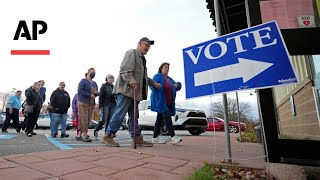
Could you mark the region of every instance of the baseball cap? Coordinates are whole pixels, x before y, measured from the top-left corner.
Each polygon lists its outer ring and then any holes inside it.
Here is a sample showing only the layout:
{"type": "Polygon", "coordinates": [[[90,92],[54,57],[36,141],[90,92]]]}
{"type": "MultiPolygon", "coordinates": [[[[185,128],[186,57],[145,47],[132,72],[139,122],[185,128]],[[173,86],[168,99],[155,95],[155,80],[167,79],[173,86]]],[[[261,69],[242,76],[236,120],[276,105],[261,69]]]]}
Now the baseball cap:
{"type": "Polygon", "coordinates": [[[140,43],[144,41],[151,43],[149,44],[152,45],[154,44],[154,40],[149,40],[149,38],[145,37],[144,37],[140,39],[139,42],[140,43]]]}

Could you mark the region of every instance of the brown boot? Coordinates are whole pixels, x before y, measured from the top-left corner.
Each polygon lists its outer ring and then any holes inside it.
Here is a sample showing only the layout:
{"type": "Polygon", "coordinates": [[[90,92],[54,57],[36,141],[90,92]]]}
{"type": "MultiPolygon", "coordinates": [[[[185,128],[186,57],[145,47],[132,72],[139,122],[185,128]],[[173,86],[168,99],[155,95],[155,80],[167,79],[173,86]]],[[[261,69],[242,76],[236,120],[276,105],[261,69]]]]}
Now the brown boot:
{"type": "Polygon", "coordinates": [[[107,134],[106,135],[102,137],[101,142],[107,145],[107,146],[114,147],[119,147],[119,144],[112,139],[116,136],[108,134],[107,134]]]}
{"type": "MultiPolygon", "coordinates": [[[[139,147],[152,147],[153,145],[153,143],[147,142],[143,140],[143,136],[141,135],[137,137],[136,140],[136,145],[139,147]]],[[[134,139],[132,139],[132,145],[134,145],[134,139]]]]}

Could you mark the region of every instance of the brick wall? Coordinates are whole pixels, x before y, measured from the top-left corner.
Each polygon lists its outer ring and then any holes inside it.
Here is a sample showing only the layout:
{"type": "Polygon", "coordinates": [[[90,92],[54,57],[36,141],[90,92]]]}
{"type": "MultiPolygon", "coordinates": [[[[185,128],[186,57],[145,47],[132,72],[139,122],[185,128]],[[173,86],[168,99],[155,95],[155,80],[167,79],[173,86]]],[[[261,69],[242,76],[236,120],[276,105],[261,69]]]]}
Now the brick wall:
{"type": "Polygon", "coordinates": [[[313,139],[320,140],[320,131],[319,124],[315,102],[311,83],[309,83],[305,86],[295,94],[293,95],[296,112],[296,116],[292,116],[290,105],[290,98],[284,103],[277,108],[279,129],[280,137],[288,138],[301,139],[313,139]]]}

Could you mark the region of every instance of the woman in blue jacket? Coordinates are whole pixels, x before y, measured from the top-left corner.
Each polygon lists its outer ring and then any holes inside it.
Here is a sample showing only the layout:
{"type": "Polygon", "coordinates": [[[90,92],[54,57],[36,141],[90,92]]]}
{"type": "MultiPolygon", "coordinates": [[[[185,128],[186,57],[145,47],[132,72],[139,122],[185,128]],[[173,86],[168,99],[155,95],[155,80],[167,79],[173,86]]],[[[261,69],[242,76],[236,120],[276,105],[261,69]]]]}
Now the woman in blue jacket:
{"type": "Polygon", "coordinates": [[[78,87],[78,110],[79,124],[79,128],[80,132],[79,133],[76,137],[76,141],[77,140],[85,142],[89,142],[93,141],[88,137],[88,129],[90,122],[92,118],[93,112],[95,105],[95,99],[98,95],[99,97],[98,87],[96,83],[93,79],[95,76],[96,72],[94,68],[90,68],[86,74],[86,78],[84,78],[79,82],[78,87]],[[82,134],[83,132],[83,136],[82,138],[82,134]]]}
{"type": "Polygon", "coordinates": [[[181,89],[181,83],[179,82],[176,83],[172,78],[168,76],[169,68],[170,64],[165,62],[166,63],[162,63],[157,74],[153,78],[154,81],[161,84],[161,88],[157,89],[150,87],[152,92],[151,95],[151,111],[157,112],[157,117],[154,128],[154,133],[152,141],[154,143],[164,143],[166,142],[160,139],[159,138],[161,126],[163,119],[168,130],[171,137],[171,144],[177,144],[183,140],[175,135],[171,116],[174,116],[176,112],[175,109],[175,104],[176,92],[181,89]]]}

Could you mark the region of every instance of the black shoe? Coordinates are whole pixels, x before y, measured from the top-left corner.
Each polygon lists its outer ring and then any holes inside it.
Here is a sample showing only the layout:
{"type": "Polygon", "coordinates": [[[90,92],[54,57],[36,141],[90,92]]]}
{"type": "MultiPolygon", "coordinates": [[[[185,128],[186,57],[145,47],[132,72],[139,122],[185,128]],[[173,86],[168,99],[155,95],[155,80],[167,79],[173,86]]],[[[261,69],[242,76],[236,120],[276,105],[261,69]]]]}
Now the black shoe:
{"type": "Polygon", "coordinates": [[[85,142],[92,142],[91,138],[90,140],[89,137],[85,137],[85,139],[84,137],[82,141],[85,142]]]}
{"type": "Polygon", "coordinates": [[[62,138],[67,137],[69,137],[69,134],[62,133],[60,137],[62,138]]]}
{"type": "Polygon", "coordinates": [[[28,138],[29,137],[32,137],[32,133],[27,133],[28,138]]]}
{"type": "Polygon", "coordinates": [[[52,138],[56,138],[57,137],[56,134],[51,134],[51,135],[52,138]]]}
{"type": "Polygon", "coordinates": [[[6,130],[2,130],[2,133],[8,133],[8,131],[6,130]]]}
{"type": "Polygon", "coordinates": [[[83,139],[80,135],[80,137],[75,136],[77,137],[74,138],[78,141],[83,141],[83,139]]]}
{"type": "Polygon", "coordinates": [[[33,135],[37,135],[37,133],[33,132],[30,133],[33,135]]]}

